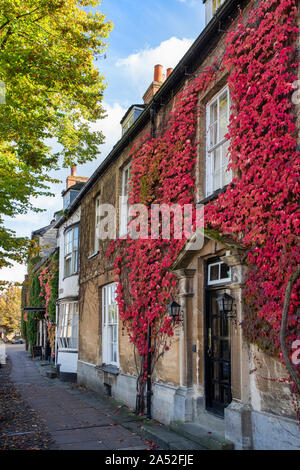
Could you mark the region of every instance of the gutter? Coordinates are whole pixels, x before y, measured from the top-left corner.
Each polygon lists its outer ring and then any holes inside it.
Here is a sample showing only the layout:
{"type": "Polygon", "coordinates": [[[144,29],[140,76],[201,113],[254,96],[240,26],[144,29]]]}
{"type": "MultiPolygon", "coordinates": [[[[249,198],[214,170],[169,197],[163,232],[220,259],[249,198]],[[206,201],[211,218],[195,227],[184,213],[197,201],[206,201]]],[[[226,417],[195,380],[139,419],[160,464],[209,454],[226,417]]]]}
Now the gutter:
{"type": "Polygon", "coordinates": [[[135,122],[124,135],[116,144],[108,155],[85,184],[76,197],[68,209],[67,214],[57,221],[53,228],[58,228],[75,212],[83,198],[93,186],[99,177],[118,157],[122,150],[128,146],[136,136],[151,120],[151,110],[155,104],[156,110],[169,100],[171,92],[177,91],[182,85],[188,76],[192,74],[206,58],[208,54],[214,47],[219,38],[237,15],[239,10],[238,7],[243,8],[250,0],[228,0],[221,5],[212,19],[198,37],[193,44],[180,61],[168,78],[156,93],[152,99],[146,106],[144,110],[135,122]],[[189,68],[188,74],[185,68],[189,68]]]}

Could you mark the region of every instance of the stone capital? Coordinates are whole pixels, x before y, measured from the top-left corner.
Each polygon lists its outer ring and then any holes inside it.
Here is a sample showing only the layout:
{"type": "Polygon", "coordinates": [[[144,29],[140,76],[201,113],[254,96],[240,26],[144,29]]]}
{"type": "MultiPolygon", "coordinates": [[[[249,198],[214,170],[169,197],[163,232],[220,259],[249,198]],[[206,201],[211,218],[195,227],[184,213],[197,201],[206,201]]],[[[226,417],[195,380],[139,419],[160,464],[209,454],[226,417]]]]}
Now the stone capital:
{"type": "Polygon", "coordinates": [[[179,296],[181,297],[194,295],[193,280],[196,270],[197,269],[180,269],[173,272],[179,281],[179,289],[180,287],[179,296]]]}

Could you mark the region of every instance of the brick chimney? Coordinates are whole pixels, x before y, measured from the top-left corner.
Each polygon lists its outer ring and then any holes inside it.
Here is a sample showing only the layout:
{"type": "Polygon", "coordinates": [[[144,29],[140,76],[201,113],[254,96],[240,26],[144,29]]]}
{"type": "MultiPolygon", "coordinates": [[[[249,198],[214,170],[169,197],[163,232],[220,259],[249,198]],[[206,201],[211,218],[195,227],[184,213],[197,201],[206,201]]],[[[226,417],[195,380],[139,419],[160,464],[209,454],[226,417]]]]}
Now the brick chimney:
{"type": "Polygon", "coordinates": [[[165,79],[165,77],[163,73],[163,66],[159,64],[156,64],[154,68],[154,79],[150,86],[148,88],[143,97],[143,100],[145,104],[149,103],[163,83],[165,79]]]}
{"type": "Polygon", "coordinates": [[[168,68],[167,70],[167,74],[166,78],[168,78],[173,71],[173,68],[168,68]]]}
{"type": "Polygon", "coordinates": [[[71,169],[71,175],[67,177],[66,184],[66,190],[75,185],[76,183],[81,182],[86,182],[88,179],[88,177],[84,177],[76,176],[77,167],[76,166],[72,166],[71,169]]]}

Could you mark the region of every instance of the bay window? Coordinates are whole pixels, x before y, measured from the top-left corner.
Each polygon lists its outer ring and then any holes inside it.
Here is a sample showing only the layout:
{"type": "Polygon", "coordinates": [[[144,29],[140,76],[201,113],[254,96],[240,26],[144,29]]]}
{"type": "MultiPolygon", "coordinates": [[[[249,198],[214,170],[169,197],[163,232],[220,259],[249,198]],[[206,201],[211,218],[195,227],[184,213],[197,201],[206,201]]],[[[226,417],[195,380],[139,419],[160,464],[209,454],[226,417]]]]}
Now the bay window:
{"type": "Polygon", "coordinates": [[[78,350],[78,302],[69,302],[60,304],[59,309],[58,323],[57,334],[58,347],[60,350],[65,349],[78,350]]]}
{"type": "Polygon", "coordinates": [[[77,273],[78,271],[78,260],[79,238],[79,227],[77,226],[72,228],[65,233],[64,240],[64,273],[65,277],[67,277],[77,273]]]}
{"type": "Polygon", "coordinates": [[[232,171],[226,171],[229,162],[228,157],[228,152],[229,142],[225,137],[228,130],[230,107],[230,100],[228,86],[219,93],[213,99],[207,106],[207,138],[206,167],[206,197],[212,194],[217,190],[228,184],[232,178],[232,171]]]}

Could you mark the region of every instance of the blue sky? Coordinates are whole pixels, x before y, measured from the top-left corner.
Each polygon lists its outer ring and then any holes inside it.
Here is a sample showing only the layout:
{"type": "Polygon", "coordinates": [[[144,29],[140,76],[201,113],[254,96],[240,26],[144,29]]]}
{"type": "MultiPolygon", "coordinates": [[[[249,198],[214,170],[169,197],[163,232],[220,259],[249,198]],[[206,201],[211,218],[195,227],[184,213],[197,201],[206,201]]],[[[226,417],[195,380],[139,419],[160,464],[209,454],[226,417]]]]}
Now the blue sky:
{"type": "MultiPolygon", "coordinates": [[[[107,16],[107,20],[112,20],[114,28],[109,37],[106,59],[100,58],[96,63],[108,84],[104,94],[104,106],[109,117],[95,124],[97,128],[103,131],[107,141],[101,148],[101,154],[99,159],[77,168],[77,175],[90,176],[95,170],[121,136],[120,120],[130,105],[134,103],[141,103],[143,94],[153,79],[153,69],[155,64],[160,63],[166,68],[175,66],[204,28],[205,18],[205,7],[201,0],[102,0],[102,6],[97,8],[107,16]]],[[[6,226],[16,231],[18,236],[30,236],[32,231],[48,224],[56,210],[60,210],[62,206],[61,193],[65,186],[65,180],[70,170],[63,169],[51,175],[63,181],[51,188],[56,197],[41,197],[34,203],[39,207],[45,209],[45,213],[21,215],[6,221],[6,226]]],[[[0,279],[17,281],[22,282],[26,270],[26,266],[16,265],[11,269],[0,270],[0,279]]]]}

